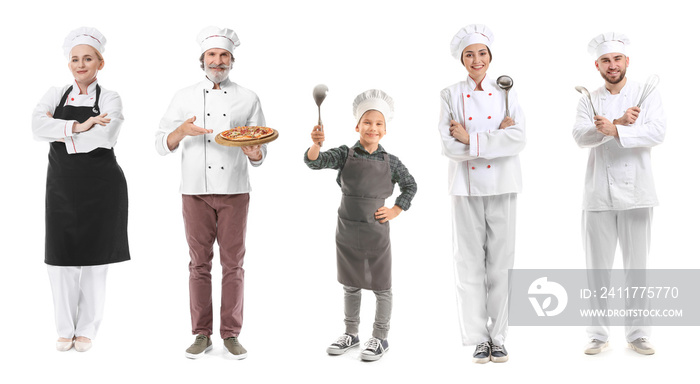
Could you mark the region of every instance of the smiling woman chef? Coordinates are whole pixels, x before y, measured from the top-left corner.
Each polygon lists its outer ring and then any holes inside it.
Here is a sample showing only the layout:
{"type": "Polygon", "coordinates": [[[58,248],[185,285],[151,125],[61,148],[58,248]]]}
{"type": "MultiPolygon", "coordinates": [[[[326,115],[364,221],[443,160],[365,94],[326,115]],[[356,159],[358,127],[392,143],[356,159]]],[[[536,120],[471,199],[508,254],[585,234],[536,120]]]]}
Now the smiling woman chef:
{"type": "Polygon", "coordinates": [[[104,66],[102,54],[106,40],[96,28],[81,27],[69,33],[64,42],[64,51],[69,60],[68,66],[75,79],[71,85],[50,88],[33,111],[32,127],[35,140],[50,142],[46,198],[46,234],[45,257],[52,289],[58,338],[56,349],[66,351],[73,347],[80,352],[90,350],[102,318],[105,295],[106,276],[108,264],[130,259],[127,235],[127,185],[122,171],[116,160],[113,148],[115,144],[123,121],[121,100],[118,94],[100,87],[95,77],[104,66]]]}
{"type": "Polygon", "coordinates": [[[468,73],[468,79],[441,90],[441,113],[439,125],[444,155],[449,158],[448,181],[449,192],[452,196],[454,261],[460,325],[463,345],[476,345],[473,362],[506,362],[508,358],[504,345],[507,329],[508,269],[513,267],[514,257],[516,194],[521,192],[521,174],[518,154],[525,146],[525,121],[516,96],[512,91],[508,98],[511,117],[506,116],[506,94],[486,73],[492,59],[490,47],[493,42],[493,34],[485,25],[472,24],[461,29],[454,37],[451,44],[452,55],[461,61],[468,73]]]}

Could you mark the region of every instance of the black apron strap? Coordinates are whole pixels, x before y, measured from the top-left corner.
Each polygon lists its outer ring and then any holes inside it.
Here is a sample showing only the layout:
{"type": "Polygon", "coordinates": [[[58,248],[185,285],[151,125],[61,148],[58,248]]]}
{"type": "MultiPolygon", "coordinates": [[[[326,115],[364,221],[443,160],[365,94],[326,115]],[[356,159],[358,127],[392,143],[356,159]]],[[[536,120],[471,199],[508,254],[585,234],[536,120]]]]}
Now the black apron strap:
{"type": "Polygon", "coordinates": [[[93,108],[93,112],[97,115],[101,114],[100,113],[99,105],[98,105],[101,92],[101,89],[99,85],[97,83],[96,85],[96,93],[95,102],[93,108]]]}
{"type": "Polygon", "coordinates": [[[53,117],[57,116],[59,112],[63,107],[66,101],[68,96],[74,87],[71,85],[66,91],[63,95],[55,110],[54,109],[53,117]]]}

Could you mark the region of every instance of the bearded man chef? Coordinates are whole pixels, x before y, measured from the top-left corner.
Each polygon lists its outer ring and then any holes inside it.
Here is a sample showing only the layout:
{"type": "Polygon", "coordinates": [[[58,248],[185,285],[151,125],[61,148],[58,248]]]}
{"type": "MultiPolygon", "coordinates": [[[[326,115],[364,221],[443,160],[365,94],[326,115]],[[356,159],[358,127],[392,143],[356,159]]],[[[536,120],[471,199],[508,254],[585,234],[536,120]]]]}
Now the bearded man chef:
{"type": "Polygon", "coordinates": [[[201,49],[200,63],[207,77],[200,82],[177,92],[160,123],[155,144],[157,152],[163,156],[182,148],[182,171],[181,188],[186,236],[190,250],[190,306],[193,332],[196,341],[185,351],[188,358],[199,358],[212,348],[211,336],[213,328],[211,273],[214,240],[218,241],[222,268],[221,318],[220,332],[225,348],[232,357],[243,360],[248,354],[238,340],[242,325],[244,277],[243,262],[245,251],[245,239],[250,187],[248,172],[248,163],[255,167],[263,163],[267,150],[266,146],[225,147],[215,143],[215,137],[219,132],[238,126],[265,126],[265,121],[259,99],[255,93],[229,80],[228,75],[234,61],[233,50],[241,44],[235,32],[228,28],[207,27],[198,34],[197,41],[201,49]]]}
{"type": "MultiPolygon", "coordinates": [[[[644,85],[626,79],[626,71],[630,61],[627,52],[630,41],[625,35],[611,32],[596,36],[589,44],[588,50],[596,59],[595,65],[605,82],[604,86],[591,93],[592,106],[584,96],[579,102],[573,136],[577,144],[583,148],[591,148],[585,180],[582,226],[583,240],[588,270],[608,270],[612,268],[616,247],[619,241],[625,269],[646,269],[649,250],[652,210],[658,203],[651,170],[651,148],[663,142],[666,128],[665,118],[658,90],[654,92],[637,108],[644,85]]],[[[629,347],[641,354],[653,354],[655,350],[648,340],[650,330],[647,325],[626,324],[626,336],[629,347]]],[[[590,341],[583,350],[587,354],[598,354],[608,346],[609,327],[603,322],[586,328],[590,341]]],[[[593,280],[605,279],[604,275],[593,280]]]]}

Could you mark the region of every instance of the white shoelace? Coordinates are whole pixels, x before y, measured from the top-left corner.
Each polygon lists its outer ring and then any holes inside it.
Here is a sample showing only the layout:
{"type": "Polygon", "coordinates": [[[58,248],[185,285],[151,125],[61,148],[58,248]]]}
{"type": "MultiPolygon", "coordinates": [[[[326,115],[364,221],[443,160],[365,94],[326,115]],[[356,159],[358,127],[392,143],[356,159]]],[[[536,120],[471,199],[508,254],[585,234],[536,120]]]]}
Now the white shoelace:
{"type": "Polygon", "coordinates": [[[335,344],[337,344],[342,347],[348,346],[351,345],[352,341],[352,337],[349,335],[346,334],[339,337],[335,344]]]}
{"type": "Polygon", "coordinates": [[[366,348],[364,349],[374,351],[378,350],[381,346],[380,340],[376,338],[372,337],[365,344],[366,348]]]}
{"type": "Polygon", "coordinates": [[[489,351],[489,344],[488,342],[484,342],[477,345],[475,354],[481,353],[485,353],[489,351]]]}
{"type": "Polygon", "coordinates": [[[503,348],[502,346],[498,346],[494,344],[491,344],[491,348],[492,352],[503,352],[503,348]]]}

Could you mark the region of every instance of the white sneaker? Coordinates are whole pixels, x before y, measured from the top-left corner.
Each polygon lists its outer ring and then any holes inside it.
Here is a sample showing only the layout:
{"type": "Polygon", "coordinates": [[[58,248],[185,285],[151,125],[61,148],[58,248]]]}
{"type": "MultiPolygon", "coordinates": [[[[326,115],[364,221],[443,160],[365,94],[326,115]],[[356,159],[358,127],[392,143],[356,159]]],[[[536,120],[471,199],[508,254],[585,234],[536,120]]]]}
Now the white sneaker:
{"type": "Polygon", "coordinates": [[[591,340],[585,347],[584,353],[588,355],[595,355],[605,350],[608,346],[608,342],[606,341],[604,342],[597,339],[591,339],[591,340]]]}
{"type": "Polygon", "coordinates": [[[628,343],[629,347],[636,352],[645,355],[651,355],[655,353],[655,350],[652,344],[645,338],[641,337],[636,339],[633,341],[628,343]]]}

